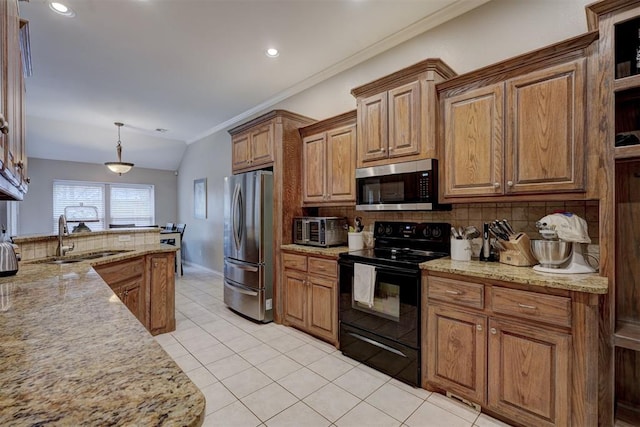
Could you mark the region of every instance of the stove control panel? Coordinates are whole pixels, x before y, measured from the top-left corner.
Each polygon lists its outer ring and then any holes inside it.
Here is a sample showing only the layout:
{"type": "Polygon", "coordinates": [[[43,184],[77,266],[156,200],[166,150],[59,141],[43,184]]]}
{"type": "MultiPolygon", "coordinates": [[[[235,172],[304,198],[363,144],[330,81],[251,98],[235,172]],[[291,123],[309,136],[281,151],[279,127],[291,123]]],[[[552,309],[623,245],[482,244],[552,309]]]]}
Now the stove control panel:
{"type": "Polygon", "coordinates": [[[404,222],[376,222],[374,228],[374,237],[379,238],[408,239],[406,240],[424,240],[440,242],[441,241],[448,241],[450,238],[450,224],[446,223],[426,223],[404,222]]]}

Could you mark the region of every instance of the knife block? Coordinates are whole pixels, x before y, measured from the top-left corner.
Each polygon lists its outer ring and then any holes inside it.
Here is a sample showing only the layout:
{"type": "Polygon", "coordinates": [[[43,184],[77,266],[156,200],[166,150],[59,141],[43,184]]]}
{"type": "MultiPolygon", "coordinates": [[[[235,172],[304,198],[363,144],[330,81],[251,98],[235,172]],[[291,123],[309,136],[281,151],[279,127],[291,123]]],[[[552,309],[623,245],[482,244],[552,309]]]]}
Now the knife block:
{"type": "Polygon", "coordinates": [[[530,239],[526,233],[519,233],[517,236],[513,237],[508,241],[499,241],[507,250],[500,250],[500,255],[499,262],[510,265],[517,266],[532,266],[538,263],[536,258],[532,255],[530,244],[530,239]]]}

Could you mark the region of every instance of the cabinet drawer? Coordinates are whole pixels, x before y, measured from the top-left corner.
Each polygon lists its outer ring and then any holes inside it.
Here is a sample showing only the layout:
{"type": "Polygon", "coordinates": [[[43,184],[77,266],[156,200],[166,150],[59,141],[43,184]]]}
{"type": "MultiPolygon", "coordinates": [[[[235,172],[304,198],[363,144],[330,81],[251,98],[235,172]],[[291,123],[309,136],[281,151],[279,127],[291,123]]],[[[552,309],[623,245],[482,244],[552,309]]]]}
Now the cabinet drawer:
{"type": "Polygon", "coordinates": [[[537,320],[568,327],[571,327],[571,299],[567,297],[547,295],[538,293],[511,289],[494,287],[491,294],[492,308],[495,313],[499,313],[537,320]]]}
{"type": "Polygon", "coordinates": [[[335,278],[337,275],[337,263],[335,260],[331,260],[319,258],[309,257],[308,261],[309,273],[315,274],[319,274],[335,278]]]}
{"type": "Polygon", "coordinates": [[[303,255],[287,253],[283,253],[283,264],[284,268],[288,268],[307,272],[307,256],[303,255]]]}
{"type": "Polygon", "coordinates": [[[428,291],[428,298],[431,299],[449,302],[464,306],[480,309],[484,308],[484,285],[459,281],[451,279],[430,276],[427,283],[428,291]]]}
{"type": "Polygon", "coordinates": [[[99,266],[93,267],[106,283],[110,285],[129,279],[143,275],[144,271],[144,266],[143,257],[132,259],[118,263],[110,264],[103,266],[99,266]]]}

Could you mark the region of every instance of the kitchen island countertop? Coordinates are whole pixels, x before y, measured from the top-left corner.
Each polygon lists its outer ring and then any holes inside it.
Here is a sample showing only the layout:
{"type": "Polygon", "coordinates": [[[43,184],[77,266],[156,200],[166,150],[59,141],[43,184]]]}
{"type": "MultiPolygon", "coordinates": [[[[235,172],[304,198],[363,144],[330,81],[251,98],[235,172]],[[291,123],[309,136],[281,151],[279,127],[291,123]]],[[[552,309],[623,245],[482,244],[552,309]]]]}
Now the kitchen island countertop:
{"type": "Polygon", "coordinates": [[[430,271],[457,274],[471,277],[502,281],[565,290],[598,294],[606,294],[608,290],[608,279],[595,273],[589,274],[554,274],[537,272],[530,267],[518,267],[496,262],[481,262],[476,260],[466,261],[454,261],[448,257],[429,261],[420,264],[421,269],[430,271]]]}
{"type": "Polygon", "coordinates": [[[91,266],[148,254],[176,250],[171,246],[153,244],[97,260],[58,265],[39,263],[20,263],[18,275],[0,278],[0,425],[171,425],[199,426],[204,418],[205,399],[201,392],[118,298],[91,266]]]}

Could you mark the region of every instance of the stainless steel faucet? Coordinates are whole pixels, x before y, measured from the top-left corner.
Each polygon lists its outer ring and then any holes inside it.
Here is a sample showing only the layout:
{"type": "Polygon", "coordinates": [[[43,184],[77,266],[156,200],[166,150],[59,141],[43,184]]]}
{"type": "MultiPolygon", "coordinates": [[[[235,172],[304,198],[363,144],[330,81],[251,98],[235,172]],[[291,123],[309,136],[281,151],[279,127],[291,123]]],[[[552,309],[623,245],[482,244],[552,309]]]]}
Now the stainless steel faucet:
{"type": "Polygon", "coordinates": [[[63,237],[69,235],[68,230],[66,218],[64,214],[59,216],[58,227],[59,227],[58,234],[58,239],[57,256],[64,256],[68,252],[73,250],[75,245],[72,242],[71,246],[67,246],[63,245],[63,237]]]}

